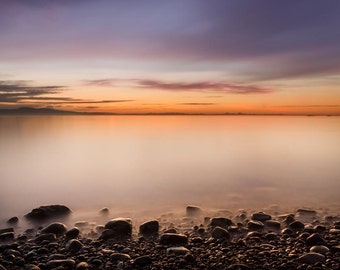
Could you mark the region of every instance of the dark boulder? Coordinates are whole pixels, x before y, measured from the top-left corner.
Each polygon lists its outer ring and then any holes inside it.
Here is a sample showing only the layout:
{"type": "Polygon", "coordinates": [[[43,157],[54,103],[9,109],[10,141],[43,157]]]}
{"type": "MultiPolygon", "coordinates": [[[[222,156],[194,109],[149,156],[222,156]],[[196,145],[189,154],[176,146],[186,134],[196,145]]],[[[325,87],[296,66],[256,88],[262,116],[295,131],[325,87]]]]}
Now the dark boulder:
{"type": "Polygon", "coordinates": [[[41,206],[38,208],[33,209],[31,212],[25,215],[25,218],[31,221],[36,222],[43,222],[50,219],[63,218],[68,216],[71,212],[71,210],[67,207],[63,205],[50,205],[48,206],[41,206]]]}
{"type": "Polygon", "coordinates": [[[55,222],[53,223],[52,223],[42,229],[42,233],[52,233],[58,235],[64,235],[67,230],[67,228],[65,224],[59,222],[55,222]]]}
{"type": "Polygon", "coordinates": [[[182,234],[170,233],[164,233],[160,238],[160,244],[163,245],[184,245],[188,243],[188,237],[182,234]]]}
{"type": "Polygon", "coordinates": [[[186,207],[186,214],[188,217],[192,217],[200,215],[202,213],[202,209],[196,206],[190,205],[186,207]]]}
{"type": "Polygon", "coordinates": [[[214,227],[217,226],[224,228],[232,225],[232,221],[230,219],[222,217],[214,217],[216,218],[212,218],[210,222],[210,226],[214,227]]]}
{"type": "Polygon", "coordinates": [[[7,224],[9,225],[13,225],[13,226],[17,225],[19,221],[18,217],[14,216],[16,217],[13,217],[7,220],[7,224]]]}
{"type": "Polygon", "coordinates": [[[131,219],[127,218],[117,218],[109,221],[105,224],[105,228],[110,230],[113,231],[114,235],[118,237],[127,237],[131,236],[132,232],[132,223],[131,219]]]}
{"type": "Polygon", "coordinates": [[[140,225],[139,230],[140,234],[144,236],[158,235],[159,231],[159,222],[156,220],[152,220],[154,221],[149,221],[144,223],[140,225]]]}
{"type": "Polygon", "coordinates": [[[251,219],[254,220],[264,222],[268,220],[271,220],[271,216],[262,212],[260,212],[256,213],[252,214],[252,215],[251,219]]]}

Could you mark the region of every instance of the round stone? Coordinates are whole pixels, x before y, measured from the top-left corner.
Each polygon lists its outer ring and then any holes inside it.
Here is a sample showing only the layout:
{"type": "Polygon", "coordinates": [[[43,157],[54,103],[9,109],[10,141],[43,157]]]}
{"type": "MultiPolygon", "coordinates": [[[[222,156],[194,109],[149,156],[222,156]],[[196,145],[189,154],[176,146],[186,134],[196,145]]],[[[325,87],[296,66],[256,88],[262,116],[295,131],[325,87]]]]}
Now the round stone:
{"type": "Polygon", "coordinates": [[[127,218],[117,218],[109,221],[105,224],[105,228],[108,229],[112,230],[116,237],[124,237],[131,236],[132,232],[132,223],[131,219],[127,218]]]}
{"type": "Polygon", "coordinates": [[[251,219],[254,220],[264,222],[267,220],[271,220],[271,216],[262,212],[260,212],[252,214],[251,219]]]}
{"type": "Polygon", "coordinates": [[[66,245],[66,250],[74,252],[78,252],[83,246],[83,245],[79,240],[75,239],[72,239],[68,241],[66,245]]]}
{"type": "Polygon", "coordinates": [[[230,235],[228,231],[218,226],[216,226],[213,230],[211,234],[213,238],[218,239],[223,239],[230,240],[230,235]]]}
{"type": "Polygon", "coordinates": [[[316,246],[312,246],[310,249],[310,253],[311,252],[322,254],[324,255],[325,254],[328,252],[329,252],[329,248],[325,247],[327,246],[319,245],[314,245],[316,246]]]}
{"type": "Polygon", "coordinates": [[[318,263],[318,262],[323,263],[325,262],[325,256],[321,254],[312,252],[305,254],[299,257],[298,260],[303,263],[310,264],[312,265],[318,263]]]}
{"type": "Polygon", "coordinates": [[[67,230],[67,228],[65,224],[59,222],[55,222],[48,225],[48,226],[42,229],[42,233],[53,233],[57,235],[63,235],[67,230]]]}

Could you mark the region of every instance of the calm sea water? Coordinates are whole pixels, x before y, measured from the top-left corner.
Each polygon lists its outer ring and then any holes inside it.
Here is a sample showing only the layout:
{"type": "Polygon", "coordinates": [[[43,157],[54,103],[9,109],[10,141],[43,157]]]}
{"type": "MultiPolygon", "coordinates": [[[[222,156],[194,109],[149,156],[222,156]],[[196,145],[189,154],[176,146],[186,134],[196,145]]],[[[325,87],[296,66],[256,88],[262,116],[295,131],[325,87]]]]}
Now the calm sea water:
{"type": "Polygon", "coordinates": [[[241,116],[0,116],[0,214],[2,219],[22,214],[36,206],[48,204],[65,204],[74,209],[100,208],[106,206],[117,209],[144,209],[169,208],[190,204],[231,209],[237,207],[254,207],[268,205],[324,206],[339,205],[340,201],[340,117],[279,117],[241,116]]]}

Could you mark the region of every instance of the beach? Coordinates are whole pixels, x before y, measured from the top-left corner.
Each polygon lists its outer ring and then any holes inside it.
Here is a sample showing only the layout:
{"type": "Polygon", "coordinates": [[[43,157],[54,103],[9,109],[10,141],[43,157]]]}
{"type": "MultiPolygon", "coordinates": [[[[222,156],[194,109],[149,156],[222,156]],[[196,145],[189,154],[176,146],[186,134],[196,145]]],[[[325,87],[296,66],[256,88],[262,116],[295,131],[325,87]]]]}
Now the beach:
{"type": "Polygon", "coordinates": [[[13,217],[7,221],[7,227],[0,230],[0,269],[29,269],[33,270],[64,269],[222,269],[340,269],[340,218],[338,210],[316,209],[297,209],[285,213],[277,206],[268,207],[265,211],[257,211],[249,212],[245,210],[230,211],[226,209],[208,209],[190,205],[178,211],[164,213],[151,219],[133,219],[128,216],[118,218],[107,208],[101,209],[87,220],[75,220],[70,217],[75,214],[66,206],[54,205],[37,208],[18,220],[13,217]],[[27,227],[23,228],[20,224],[25,222],[27,227]]]}

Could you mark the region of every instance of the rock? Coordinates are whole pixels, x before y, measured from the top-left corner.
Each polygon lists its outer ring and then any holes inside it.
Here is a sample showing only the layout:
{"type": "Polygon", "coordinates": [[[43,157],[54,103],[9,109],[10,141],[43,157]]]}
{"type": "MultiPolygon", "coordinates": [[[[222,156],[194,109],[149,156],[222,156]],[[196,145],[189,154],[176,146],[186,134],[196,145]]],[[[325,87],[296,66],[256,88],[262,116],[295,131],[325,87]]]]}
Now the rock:
{"type": "Polygon", "coordinates": [[[46,264],[46,268],[49,269],[53,269],[58,268],[65,270],[73,270],[75,266],[75,261],[72,259],[65,259],[63,260],[52,260],[47,262],[46,264]]]}
{"type": "Polygon", "coordinates": [[[67,228],[65,224],[59,222],[56,222],[49,224],[47,227],[43,228],[41,232],[44,233],[53,233],[57,235],[63,235],[67,230],[67,228]]]}
{"type": "Polygon", "coordinates": [[[281,228],[281,223],[279,221],[271,220],[266,220],[264,223],[265,227],[270,228],[268,229],[280,230],[281,228]]]}
{"type": "Polygon", "coordinates": [[[252,215],[251,219],[254,220],[264,222],[267,220],[271,220],[271,216],[262,212],[260,212],[256,213],[252,214],[252,215]]]}
{"type": "Polygon", "coordinates": [[[177,229],[174,228],[170,228],[166,230],[165,229],[164,233],[178,233],[177,229]]]}
{"type": "Polygon", "coordinates": [[[44,241],[51,242],[55,242],[57,240],[56,235],[52,233],[47,233],[49,234],[42,234],[36,237],[34,241],[35,241],[36,244],[40,244],[44,241]]]}
{"type": "Polygon", "coordinates": [[[105,241],[109,239],[115,238],[116,235],[115,235],[114,231],[113,231],[109,229],[105,229],[101,232],[101,236],[98,238],[105,241]]]}
{"type": "Polygon", "coordinates": [[[250,220],[247,224],[247,228],[250,230],[260,230],[264,229],[264,224],[260,221],[250,220]]]}
{"type": "Polygon", "coordinates": [[[175,255],[185,255],[189,253],[190,251],[186,248],[182,246],[178,247],[173,247],[167,248],[166,253],[168,255],[174,254],[175,255]]]}
{"type": "Polygon", "coordinates": [[[78,252],[81,248],[82,250],[83,245],[80,241],[75,239],[72,239],[68,241],[66,245],[66,250],[74,252],[78,252]]]}
{"type": "Polygon", "coordinates": [[[252,268],[246,265],[242,264],[233,264],[231,265],[226,269],[231,270],[252,270],[252,268]]]}
{"type": "Polygon", "coordinates": [[[291,230],[298,231],[303,230],[305,226],[304,223],[303,223],[299,221],[294,221],[288,225],[288,228],[293,229],[291,230]]]}
{"type": "Polygon", "coordinates": [[[74,227],[72,228],[65,233],[65,236],[69,239],[74,239],[78,237],[80,232],[78,228],[76,227],[74,227]]]}
{"type": "Polygon", "coordinates": [[[141,256],[135,259],[133,264],[135,265],[133,266],[141,266],[141,267],[145,266],[149,264],[151,264],[152,260],[153,259],[149,256],[146,255],[142,256],[141,256]]]}
{"type": "Polygon", "coordinates": [[[30,264],[27,265],[26,264],[24,270],[41,270],[41,268],[36,265],[30,264]]]}
{"type": "Polygon", "coordinates": [[[118,237],[127,237],[131,236],[132,232],[132,223],[131,219],[127,218],[117,218],[109,221],[105,224],[105,228],[113,231],[115,236],[118,237]]]}
{"type": "Polygon", "coordinates": [[[5,232],[1,234],[0,235],[0,242],[4,242],[13,241],[14,239],[14,233],[12,232],[5,232]]]}
{"type": "Polygon", "coordinates": [[[181,234],[169,233],[164,233],[160,238],[160,244],[163,245],[181,245],[186,244],[188,243],[188,239],[187,236],[181,234]]]}
{"type": "Polygon", "coordinates": [[[0,235],[4,233],[6,233],[10,232],[14,233],[14,229],[12,228],[3,228],[5,229],[0,229],[0,235]]]}
{"type": "Polygon", "coordinates": [[[299,257],[298,260],[299,261],[302,263],[310,264],[312,265],[318,263],[318,262],[323,263],[325,262],[325,256],[321,254],[312,252],[305,254],[299,257]]]}
{"type": "Polygon", "coordinates": [[[192,217],[200,215],[202,213],[202,209],[199,207],[191,205],[190,205],[186,207],[186,214],[188,217],[192,217]]]}
{"type": "Polygon", "coordinates": [[[306,238],[306,244],[311,246],[316,245],[322,245],[326,244],[326,242],[322,237],[322,236],[317,233],[313,233],[313,234],[306,238]]]}
{"type": "Polygon", "coordinates": [[[144,236],[157,235],[158,235],[159,231],[159,222],[156,220],[152,220],[154,221],[149,221],[144,223],[140,225],[139,229],[139,233],[144,236]]]}
{"type": "Polygon", "coordinates": [[[128,261],[132,258],[127,254],[121,253],[112,253],[110,256],[111,260],[116,261],[128,261]]]}
{"type": "Polygon", "coordinates": [[[16,217],[9,218],[11,219],[8,219],[6,223],[10,225],[14,225],[14,226],[18,224],[19,220],[18,217],[14,216],[16,217]]]}
{"type": "Polygon", "coordinates": [[[310,249],[310,252],[322,254],[324,255],[325,254],[328,252],[329,252],[329,248],[325,247],[327,246],[321,245],[314,245],[316,246],[312,246],[310,249]]]}
{"type": "Polygon", "coordinates": [[[78,270],[88,270],[90,269],[90,265],[86,262],[82,262],[78,263],[75,269],[78,270]]]}
{"type": "Polygon", "coordinates": [[[99,212],[100,215],[104,216],[108,216],[110,212],[108,208],[107,207],[103,207],[105,208],[102,208],[99,212]]]}
{"type": "Polygon", "coordinates": [[[303,209],[299,209],[295,212],[297,212],[297,214],[301,215],[316,216],[317,212],[314,210],[303,209]]]}
{"type": "Polygon", "coordinates": [[[230,240],[230,235],[228,231],[218,226],[216,226],[212,231],[211,235],[212,235],[213,238],[218,239],[223,239],[230,240]]]}
{"type": "Polygon", "coordinates": [[[63,205],[50,205],[48,206],[41,206],[38,208],[33,209],[31,212],[25,215],[25,218],[31,221],[36,222],[43,222],[49,219],[61,218],[66,217],[71,213],[71,210],[67,207],[63,205]]]}
{"type": "Polygon", "coordinates": [[[232,221],[230,219],[221,217],[214,217],[216,218],[212,218],[210,222],[210,226],[214,227],[217,226],[224,228],[225,228],[232,225],[232,221]]]}

